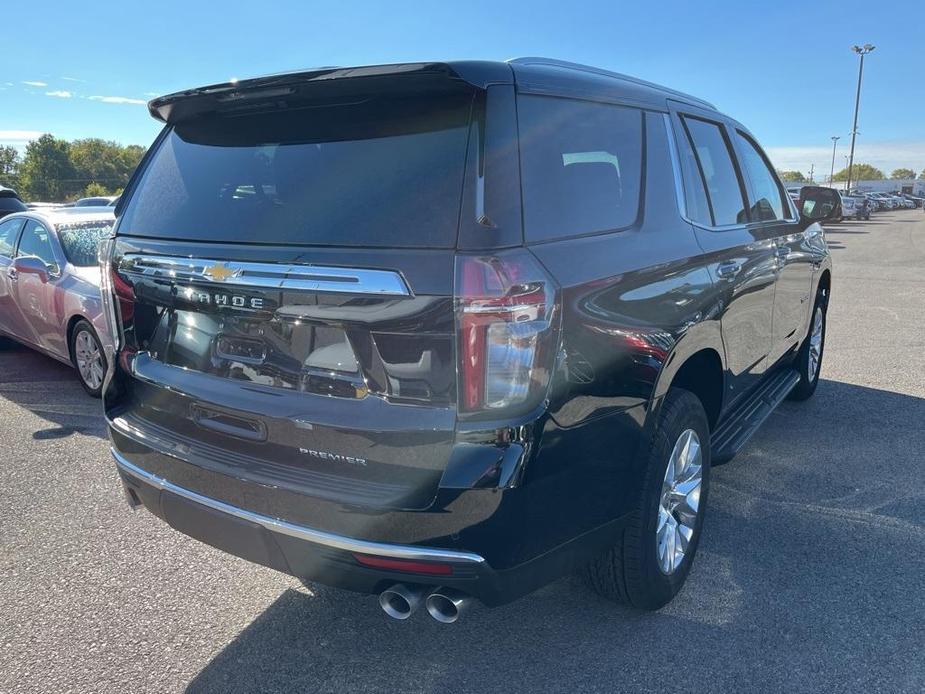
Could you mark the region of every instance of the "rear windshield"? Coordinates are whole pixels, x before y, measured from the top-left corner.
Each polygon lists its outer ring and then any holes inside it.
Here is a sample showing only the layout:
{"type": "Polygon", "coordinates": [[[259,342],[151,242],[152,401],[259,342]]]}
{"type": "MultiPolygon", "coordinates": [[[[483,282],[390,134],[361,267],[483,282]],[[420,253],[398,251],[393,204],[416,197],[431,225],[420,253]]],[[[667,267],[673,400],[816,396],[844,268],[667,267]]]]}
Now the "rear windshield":
{"type": "Polygon", "coordinates": [[[7,212],[15,212],[24,211],[27,209],[26,205],[17,198],[10,196],[0,196],[0,211],[7,212]]]}
{"type": "Polygon", "coordinates": [[[172,239],[282,244],[411,247],[453,247],[456,241],[472,94],[363,97],[257,114],[203,117],[173,126],[157,149],[123,212],[119,233],[172,239]]]}
{"type": "Polygon", "coordinates": [[[115,220],[106,219],[57,225],[58,236],[67,259],[73,265],[79,267],[87,267],[96,265],[98,261],[98,248],[100,240],[109,234],[115,220]]]}

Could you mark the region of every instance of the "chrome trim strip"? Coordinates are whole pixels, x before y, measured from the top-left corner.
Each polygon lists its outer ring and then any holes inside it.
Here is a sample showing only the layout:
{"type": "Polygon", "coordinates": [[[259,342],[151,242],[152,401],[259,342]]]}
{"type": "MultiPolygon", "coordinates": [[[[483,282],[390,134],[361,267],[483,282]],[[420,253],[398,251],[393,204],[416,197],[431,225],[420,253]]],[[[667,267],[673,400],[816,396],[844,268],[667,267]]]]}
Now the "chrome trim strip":
{"type": "Polygon", "coordinates": [[[663,118],[669,145],[669,151],[672,167],[676,193],[678,210],[682,218],[686,221],[690,221],[687,217],[686,200],[681,171],[678,146],[672,126],[670,114],[664,113],[663,118]]]}
{"type": "Polygon", "coordinates": [[[402,276],[395,271],[294,264],[246,262],[134,254],[124,254],[119,265],[119,272],[132,276],[165,280],[175,283],[201,283],[271,289],[393,296],[411,296],[411,292],[402,276]]]}
{"type": "Polygon", "coordinates": [[[193,502],[261,526],[272,532],[280,533],[312,543],[344,551],[409,560],[461,563],[480,566],[485,564],[485,559],[478,554],[433,548],[381,543],[361,540],[298,525],[243,509],[194,492],[144,470],[125,459],[115,448],[110,448],[119,470],[162,491],[167,491],[193,502]]]}

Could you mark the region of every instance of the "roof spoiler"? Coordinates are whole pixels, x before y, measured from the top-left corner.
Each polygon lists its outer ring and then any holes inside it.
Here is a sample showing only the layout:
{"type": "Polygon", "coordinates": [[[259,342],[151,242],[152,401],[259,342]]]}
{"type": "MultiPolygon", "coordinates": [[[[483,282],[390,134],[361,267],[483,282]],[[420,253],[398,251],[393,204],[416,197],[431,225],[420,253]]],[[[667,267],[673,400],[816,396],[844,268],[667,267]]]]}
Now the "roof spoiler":
{"type": "Polygon", "coordinates": [[[426,81],[449,80],[467,84],[483,90],[492,84],[513,84],[513,73],[509,66],[499,63],[483,61],[460,61],[449,63],[407,63],[360,67],[326,67],[303,71],[285,73],[243,80],[236,80],[178,92],[155,98],[148,103],[148,109],[153,117],[166,123],[174,123],[207,113],[278,101],[305,91],[306,86],[358,80],[384,81],[398,76],[412,76],[426,81]]]}

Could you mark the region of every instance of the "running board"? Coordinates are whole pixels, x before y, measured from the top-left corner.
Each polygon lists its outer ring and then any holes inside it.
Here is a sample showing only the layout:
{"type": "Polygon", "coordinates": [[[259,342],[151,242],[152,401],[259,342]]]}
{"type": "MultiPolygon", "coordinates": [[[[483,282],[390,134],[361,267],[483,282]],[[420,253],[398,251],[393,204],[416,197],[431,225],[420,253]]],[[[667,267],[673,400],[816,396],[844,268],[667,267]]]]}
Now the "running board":
{"type": "Polygon", "coordinates": [[[799,382],[800,376],[793,368],[787,368],[776,373],[725,416],[711,438],[711,464],[715,466],[728,462],[736,455],[774,410],[799,382]]]}

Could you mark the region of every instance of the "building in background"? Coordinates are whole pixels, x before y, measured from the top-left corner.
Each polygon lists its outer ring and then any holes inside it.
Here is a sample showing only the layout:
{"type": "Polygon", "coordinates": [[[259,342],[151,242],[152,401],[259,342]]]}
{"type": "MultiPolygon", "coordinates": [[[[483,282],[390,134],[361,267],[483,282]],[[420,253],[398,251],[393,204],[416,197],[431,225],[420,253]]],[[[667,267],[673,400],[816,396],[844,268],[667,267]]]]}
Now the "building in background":
{"type": "MultiPolygon", "coordinates": [[[[884,179],[880,180],[865,180],[852,182],[852,189],[867,192],[900,193],[904,193],[919,196],[925,196],[925,179],[884,179]]],[[[845,183],[837,181],[831,184],[825,183],[817,184],[838,189],[843,191],[845,183]]]]}

